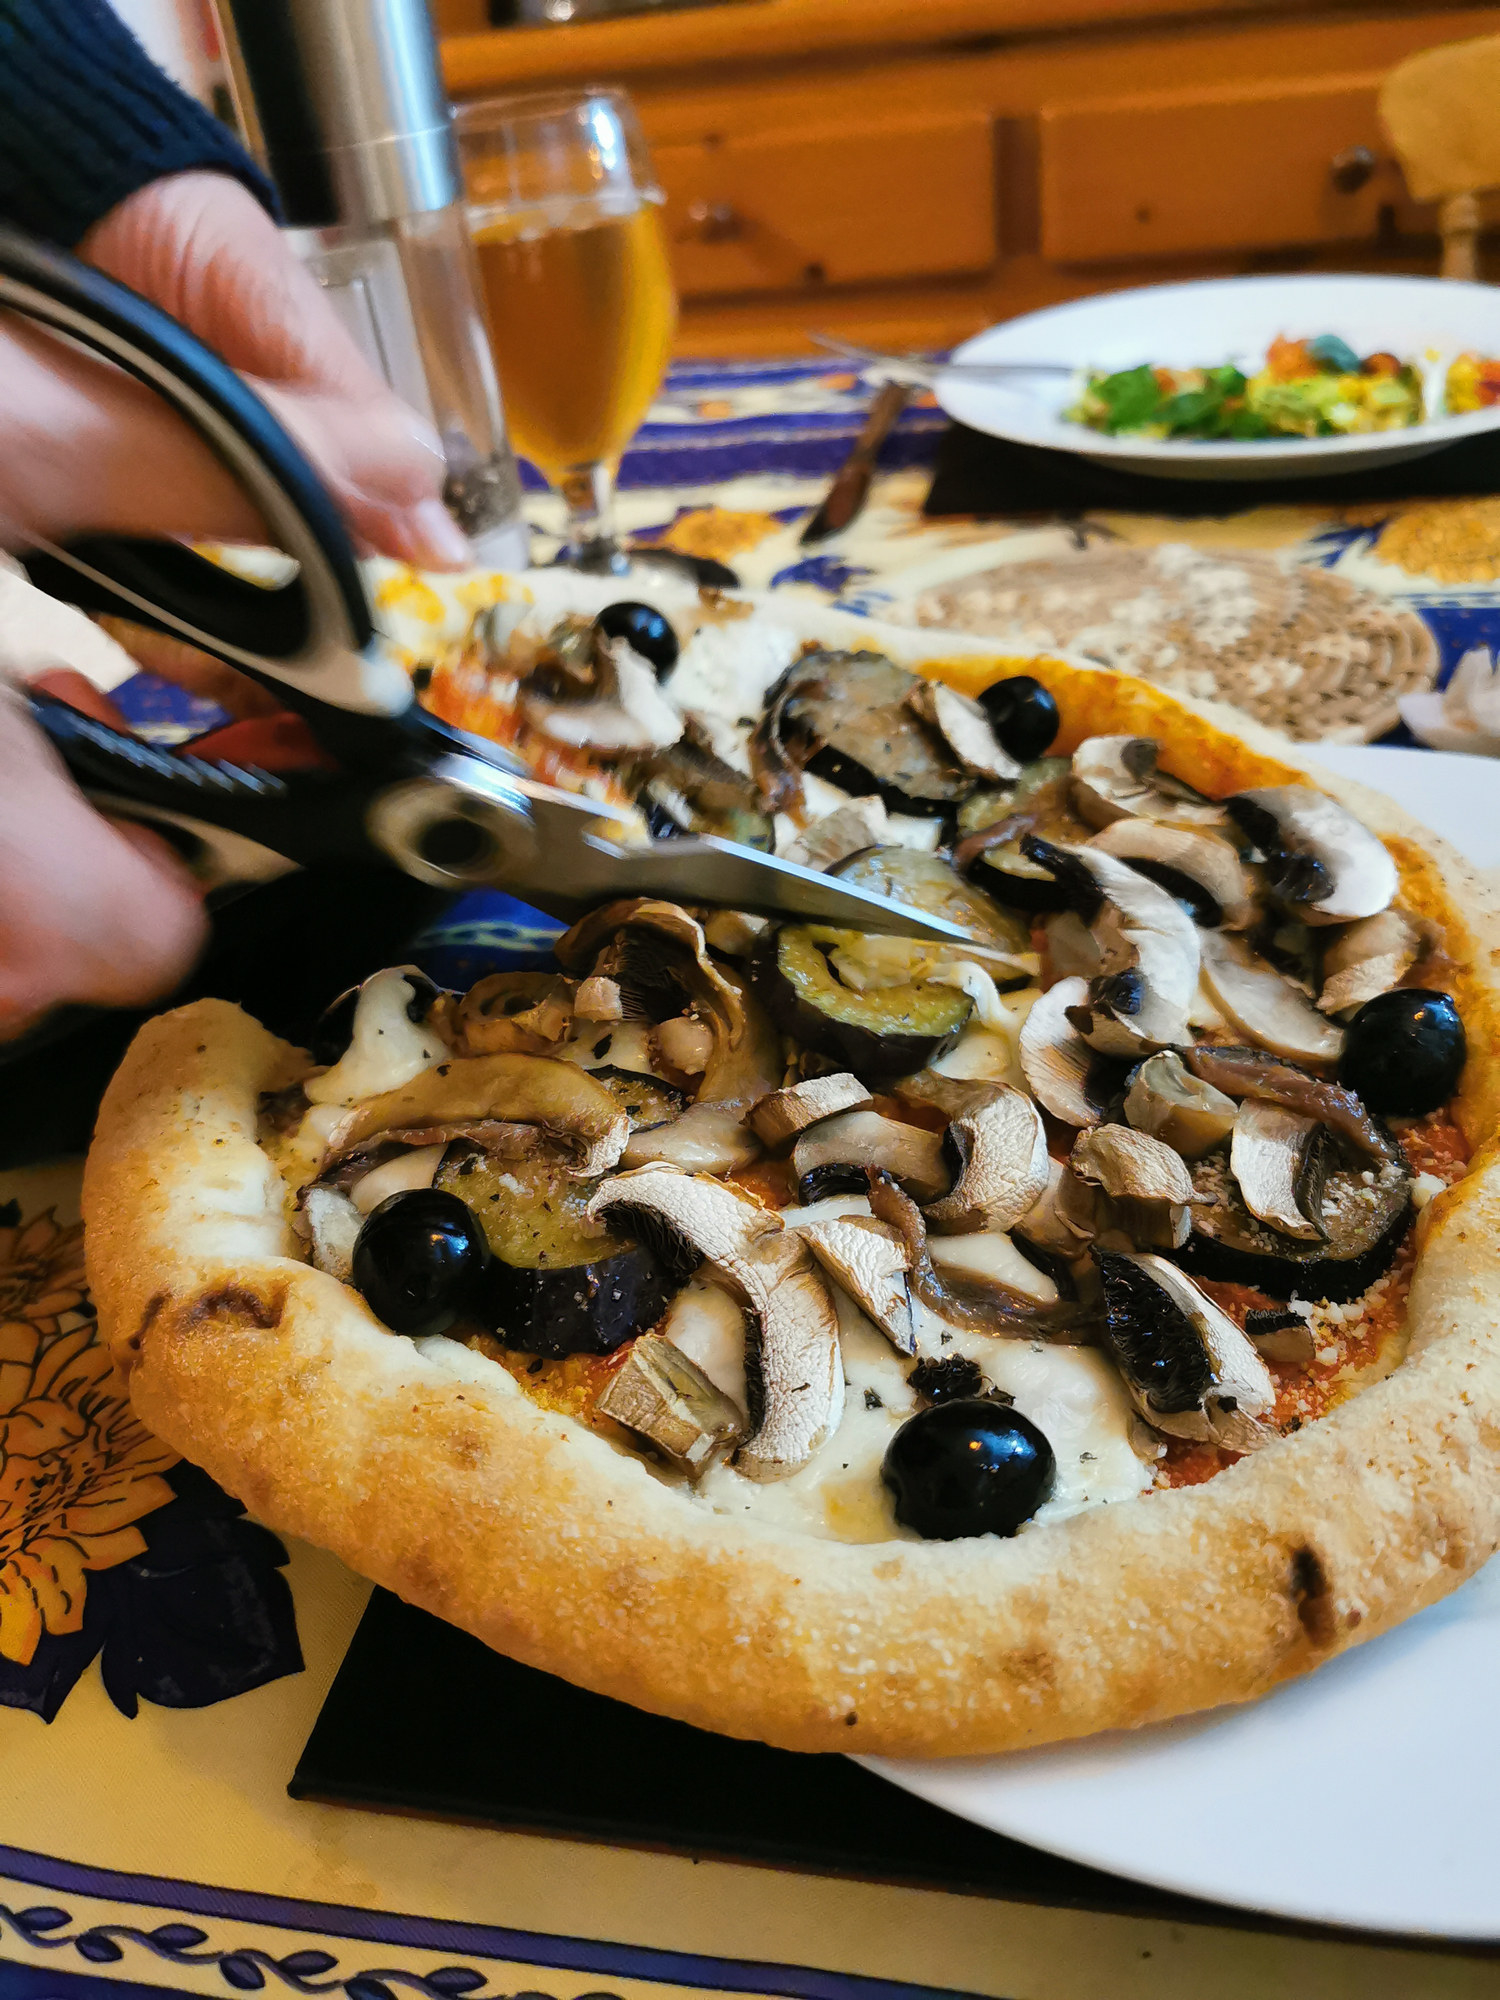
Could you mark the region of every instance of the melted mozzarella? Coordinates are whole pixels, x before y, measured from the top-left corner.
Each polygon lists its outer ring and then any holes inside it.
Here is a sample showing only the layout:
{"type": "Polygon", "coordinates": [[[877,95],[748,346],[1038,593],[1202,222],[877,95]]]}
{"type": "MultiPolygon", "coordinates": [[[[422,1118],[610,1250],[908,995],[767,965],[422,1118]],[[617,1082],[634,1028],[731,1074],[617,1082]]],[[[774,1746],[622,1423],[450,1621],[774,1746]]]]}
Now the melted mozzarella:
{"type": "Polygon", "coordinates": [[[799,655],[802,643],[795,633],[772,622],[754,618],[724,623],[704,623],[694,632],[662,690],[680,710],[706,712],[734,722],[759,719],[767,692],[799,655]]]}
{"type": "Polygon", "coordinates": [[[720,1285],[702,1276],[694,1277],[675,1297],[660,1331],[708,1377],[743,1412],[747,1406],[745,1363],[746,1315],[739,1303],[720,1285]]]}
{"type": "Polygon", "coordinates": [[[617,1068],[633,1074],[654,1074],[653,1030],[650,1022],[629,1020],[614,1024],[586,1024],[579,1038],[558,1050],[559,1057],[586,1069],[606,1067],[617,1068]]]}
{"type": "Polygon", "coordinates": [[[1012,993],[995,993],[993,1018],[1004,1025],[989,1025],[975,1014],[951,1049],[931,1065],[936,1072],[956,1079],[1001,1081],[1027,1089],[1019,1058],[1019,1035],[1033,1004],[1040,996],[1040,988],[1028,987],[1012,993]]]}
{"type": "Polygon", "coordinates": [[[349,1047],[336,1065],[305,1083],[305,1093],[312,1104],[348,1107],[399,1088],[426,1069],[447,1058],[451,1053],[432,1027],[411,1020],[408,1010],[417,994],[402,968],[391,968],[375,974],[363,984],[356,1006],[349,1047]]]}
{"type": "Polygon", "coordinates": [[[954,1236],[931,1236],[928,1240],[928,1253],[936,1271],[995,1280],[1041,1303],[1052,1303],[1058,1296],[1056,1284],[1018,1249],[1008,1234],[992,1229],[954,1236]]]}

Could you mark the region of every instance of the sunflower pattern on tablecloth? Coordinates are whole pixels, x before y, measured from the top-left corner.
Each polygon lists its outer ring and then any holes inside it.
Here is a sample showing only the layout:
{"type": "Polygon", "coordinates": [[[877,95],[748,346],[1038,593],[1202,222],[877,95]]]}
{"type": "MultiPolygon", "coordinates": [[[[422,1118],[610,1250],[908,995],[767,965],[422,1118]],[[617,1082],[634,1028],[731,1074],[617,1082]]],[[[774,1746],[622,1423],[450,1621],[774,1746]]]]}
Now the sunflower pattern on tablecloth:
{"type": "Polygon", "coordinates": [[[290,1594],[279,1572],[287,1553],[273,1535],[242,1518],[243,1508],[149,1433],[136,1419],[99,1333],[84,1278],[81,1222],[60,1219],[57,1204],[24,1212],[21,1200],[0,1201],[0,1705],[29,1709],[48,1722],[96,1658],[110,1699],[122,1713],[134,1716],[140,1697],[165,1706],[201,1706],[302,1668],[290,1594]]]}

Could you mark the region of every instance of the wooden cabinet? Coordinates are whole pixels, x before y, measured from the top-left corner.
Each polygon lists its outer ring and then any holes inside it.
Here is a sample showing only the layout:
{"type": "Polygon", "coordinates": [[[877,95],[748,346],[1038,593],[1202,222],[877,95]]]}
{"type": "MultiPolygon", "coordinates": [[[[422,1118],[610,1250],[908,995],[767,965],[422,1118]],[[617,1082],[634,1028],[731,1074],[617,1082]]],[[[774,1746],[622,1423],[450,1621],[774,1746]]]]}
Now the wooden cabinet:
{"type": "Polygon", "coordinates": [[[760,292],[776,292],[987,270],[997,254],[994,184],[993,121],[981,111],[862,125],[828,122],[815,129],[706,136],[694,144],[658,144],[653,155],[667,199],[668,233],[680,290],[687,299],[760,292]]]}
{"type": "Polygon", "coordinates": [[[1184,253],[1332,243],[1376,237],[1382,211],[1399,193],[1399,179],[1376,114],[1379,74],[1301,79],[1046,105],[1039,114],[1041,252],[1063,262],[1109,261],[1184,253]]]}
{"type": "Polygon", "coordinates": [[[603,81],[624,84],[637,102],[666,192],[686,352],[718,355],[796,353],[813,327],[880,345],[947,345],[997,320],[1100,289],[1256,270],[1351,269],[1436,272],[1434,219],[1408,199],[1375,116],[1377,86],[1390,66],[1422,48],[1500,31],[1500,4],[1457,6],[1414,0],[755,0],[560,27],[483,32],[481,0],[437,0],[449,86],[457,97],[603,81]]]}

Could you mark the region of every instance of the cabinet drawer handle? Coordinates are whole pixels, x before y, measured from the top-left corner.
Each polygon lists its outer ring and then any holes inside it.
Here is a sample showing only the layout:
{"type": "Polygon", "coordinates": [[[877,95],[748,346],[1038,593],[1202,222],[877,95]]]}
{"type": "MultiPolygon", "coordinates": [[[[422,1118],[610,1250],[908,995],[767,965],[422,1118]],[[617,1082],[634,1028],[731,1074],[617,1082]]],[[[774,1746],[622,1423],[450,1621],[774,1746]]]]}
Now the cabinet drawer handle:
{"type": "Polygon", "coordinates": [[[711,203],[699,200],[692,203],[687,210],[688,227],[679,232],[679,239],[712,243],[734,240],[742,235],[745,229],[745,220],[731,204],[722,202],[711,203]]]}
{"type": "Polygon", "coordinates": [[[1359,191],[1371,180],[1377,165],[1376,156],[1368,146],[1356,145],[1347,148],[1334,155],[1329,164],[1330,178],[1335,189],[1342,194],[1352,194],[1359,191]]]}

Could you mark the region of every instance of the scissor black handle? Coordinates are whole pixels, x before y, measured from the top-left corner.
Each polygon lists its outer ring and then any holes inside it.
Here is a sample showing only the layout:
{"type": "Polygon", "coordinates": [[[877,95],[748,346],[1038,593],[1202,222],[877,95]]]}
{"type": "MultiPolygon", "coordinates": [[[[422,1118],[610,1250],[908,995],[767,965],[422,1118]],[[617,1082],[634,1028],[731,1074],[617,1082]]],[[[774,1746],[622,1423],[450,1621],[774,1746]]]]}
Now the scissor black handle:
{"type": "Polygon", "coordinates": [[[380,860],[366,833],[365,818],[373,787],[367,777],[317,769],[277,772],[199,758],[188,752],[166,750],[116,730],[47,694],[32,692],[30,711],[77,783],[100,810],[156,827],[198,863],[207,885],[216,890],[247,887],[298,866],[349,860],[366,864],[380,860]]]}
{"type": "Polygon", "coordinates": [[[27,561],[34,580],[54,594],[93,610],[109,609],[185,639],[272,686],[294,706],[322,705],[368,715],[398,714],[411,701],[409,684],[371,645],[375,629],[352,546],[334,505],[314,470],[273,414],[233,370],[166,314],[126,288],[59,251],[0,226],[0,304],[106,357],[162,395],[210,445],[256,503],[273,538],[299,565],[295,581],[271,591],[246,582],[175,544],[105,537],[45,550],[27,561]]]}

